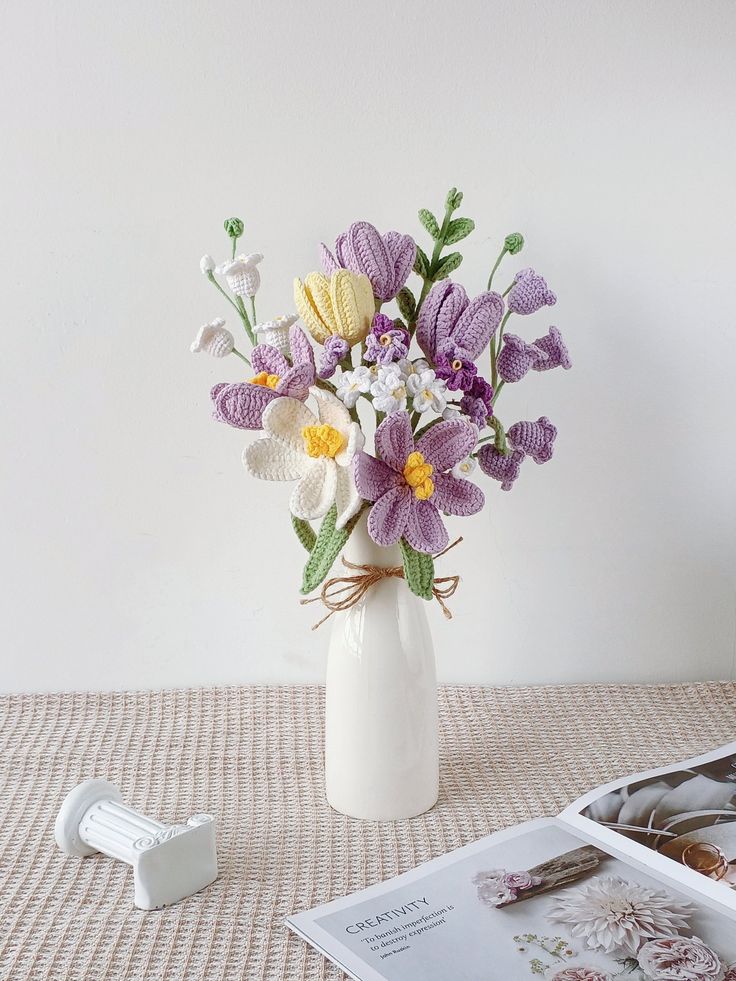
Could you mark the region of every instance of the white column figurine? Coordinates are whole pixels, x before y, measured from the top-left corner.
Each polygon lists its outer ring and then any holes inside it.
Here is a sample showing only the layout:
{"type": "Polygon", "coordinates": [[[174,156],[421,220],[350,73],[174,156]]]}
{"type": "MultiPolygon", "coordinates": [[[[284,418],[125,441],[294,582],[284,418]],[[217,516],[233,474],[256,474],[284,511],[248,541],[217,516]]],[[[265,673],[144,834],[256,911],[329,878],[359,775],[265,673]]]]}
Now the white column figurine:
{"type": "Polygon", "coordinates": [[[156,909],[176,903],[208,885],[218,877],[213,816],[206,814],[195,814],[184,824],[166,825],[139,813],[124,804],[119,789],[105,780],[92,779],[79,784],[64,800],[55,823],[55,835],[58,846],[67,854],[82,857],[100,852],[131,865],[134,871],[135,905],[142,909],[156,909]]]}

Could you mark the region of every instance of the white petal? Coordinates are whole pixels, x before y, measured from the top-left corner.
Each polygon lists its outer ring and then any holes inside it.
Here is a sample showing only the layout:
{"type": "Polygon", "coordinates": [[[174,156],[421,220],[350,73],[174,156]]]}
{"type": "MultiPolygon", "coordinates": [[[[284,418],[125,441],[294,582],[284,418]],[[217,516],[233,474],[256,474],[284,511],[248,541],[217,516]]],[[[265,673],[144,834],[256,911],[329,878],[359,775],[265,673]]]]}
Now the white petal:
{"type": "Polygon", "coordinates": [[[245,467],[253,476],[267,480],[289,481],[299,479],[308,468],[310,461],[306,454],[301,454],[269,437],[262,437],[246,447],[243,453],[243,463],[245,467]]]}
{"type": "Polygon", "coordinates": [[[365,441],[365,436],[357,423],[351,423],[347,432],[347,439],[346,444],[335,456],[335,462],[340,467],[345,467],[349,466],[357,452],[362,449],[365,441]]]}
{"type": "Polygon", "coordinates": [[[336,470],[337,474],[337,482],[335,500],[337,511],[336,527],[341,528],[356,514],[362,504],[362,500],[355,486],[352,473],[352,469],[338,466],[336,470]]]}
{"type": "Polygon", "coordinates": [[[293,491],[290,502],[291,513],[306,520],[316,519],[325,515],[335,500],[337,477],[337,468],[333,459],[320,456],[301,478],[293,491]]]}
{"type": "Polygon", "coordinates": [[[341,401],[331,393],[317,388],[315,392],[318,402],[318,411],[320,422],[330,426],[346,436],[351,420],[349,413],[341,401]]]}
{"type": "Polygon", "coordinates": [[[276,440],[298,452],[304,452],[304,442],[302,431],[304,427],[317,425],[318,421],[315,415],[301,401],[287,397],[282,397],[270,402],[263,414],[263,429],[276,440]]]}

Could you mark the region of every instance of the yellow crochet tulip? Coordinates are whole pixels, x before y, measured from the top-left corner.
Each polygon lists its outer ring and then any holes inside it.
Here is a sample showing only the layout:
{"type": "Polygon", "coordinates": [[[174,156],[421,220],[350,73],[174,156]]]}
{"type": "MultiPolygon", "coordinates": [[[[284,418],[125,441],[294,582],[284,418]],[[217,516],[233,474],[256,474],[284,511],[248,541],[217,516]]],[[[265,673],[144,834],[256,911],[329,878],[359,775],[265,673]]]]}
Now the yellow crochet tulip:
{"type": "Polygon", "coordinates": [[[297,310],[306,327],[317,342],[323,345],[330,335],[341,336],[351,347],[363,340],[368,334],[375,311],[375,304],[371,283],[367,277],[341,268],[329,278],[319,272],[310,273],[303,282],[297,278],[294,282],[294,297],[297,310]]]}

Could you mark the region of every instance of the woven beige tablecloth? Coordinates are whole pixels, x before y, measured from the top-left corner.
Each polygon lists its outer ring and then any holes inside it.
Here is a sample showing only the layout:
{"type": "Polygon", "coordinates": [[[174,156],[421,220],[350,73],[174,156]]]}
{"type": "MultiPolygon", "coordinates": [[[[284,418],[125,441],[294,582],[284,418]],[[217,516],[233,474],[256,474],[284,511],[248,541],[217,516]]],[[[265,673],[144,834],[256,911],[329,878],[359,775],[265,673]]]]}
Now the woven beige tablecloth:
{"type": "Polygon", "coordinates": [[[509,689],[452,686],[441,690],[442,769],[440,803],[424,817],[394,824],[360,823],[332,813],[323,798],[322,693],[318,687],[229,688],[141,693],[4,696],[0,700],[0,978],[15,981],[138,979],[153,981],[248,979],[338,979],[344,976],[283,927],[284,916],[384,879],[504,826],[556,812],[582,792],[627,772],[676,760],[736,738],[736,683],[647,687],[588,686],[509,689]],[[80,860],[62,855],[54,844],[53,823],[61,799],[76,783],[90,776],[106,777],[119,786],[127,803],[168,823],[205,810],[217,815],[220,878],[207,890],[163,912],[143,912],[133,908],[131,869],[102,855],[80,860]]]}

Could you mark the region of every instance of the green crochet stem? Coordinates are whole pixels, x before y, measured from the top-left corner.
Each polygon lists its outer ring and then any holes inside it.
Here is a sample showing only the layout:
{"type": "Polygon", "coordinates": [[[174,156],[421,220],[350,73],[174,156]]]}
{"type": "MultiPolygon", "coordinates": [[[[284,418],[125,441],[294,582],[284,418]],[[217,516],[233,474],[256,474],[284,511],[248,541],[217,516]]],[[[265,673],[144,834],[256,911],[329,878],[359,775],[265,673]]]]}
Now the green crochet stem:
{"type": "Polygon", "coordinates": [[[234,347],[231,353],[233,353],[250,367],[251,363],[247,357],[235,348],[234,347]]]}
{"type": "Polygon", "coordinates": [[[229,294],[224,290],[211,271],[209,271],[206,276],[209,280],[225,298],[235,310],[239,317],[246,331],[248,338],[253,346],[255,345],[254,337],[249,319],[243,303],[240,297],[236,298],[237,302],[233,300],[229,294]]]}
{"type": "Polygon", "coordinates": [[[488,281],[487,286],[487,290],[490,291],[492,287],[492,283],[494,275],[500,264],[503,258],[506,254],[508,250],[505,245],[504,245],[495,262],[491,270],[488,281]]]}
{"type": "Polygon", "coordinates": [[[412,432],[414,432],[421,418],[421,413],[414,411],[411,417],[411,424],[412,432]]]}
{"type": "Polygon", "coordinates": [[[504,316],[500,324],[497,337],[492,338],[490,346],[491,364],[491,383],[494,393],[502,387],[497,385],[498,378],[497,373],[497,352],[500,353],[505,325],[511,315],[512,311],[508,310],[504,316]]]}
{"type": "Polygon", "coordinates": [[[251,309],[252,317],[252,323],[255,334],[255,327],[257,323],[256,307],[255,302],[255,297],[251,297],[250,300],[251,309]]]}
{"type": "Polygon", "coordinates": [[[437,271],[438,266],[441,253],[445,245],[445,239],[447,234],[447,230],[453,213],[456,208],[448,195],[445,206],[445,211],[443,220],[437,240],[436,240],[429,266],[428,277],[424,278],[423,284],[419,299],[417,303],[413,321],[415,325],[423,303],[433,284],[433,276],[437,271]]]}

